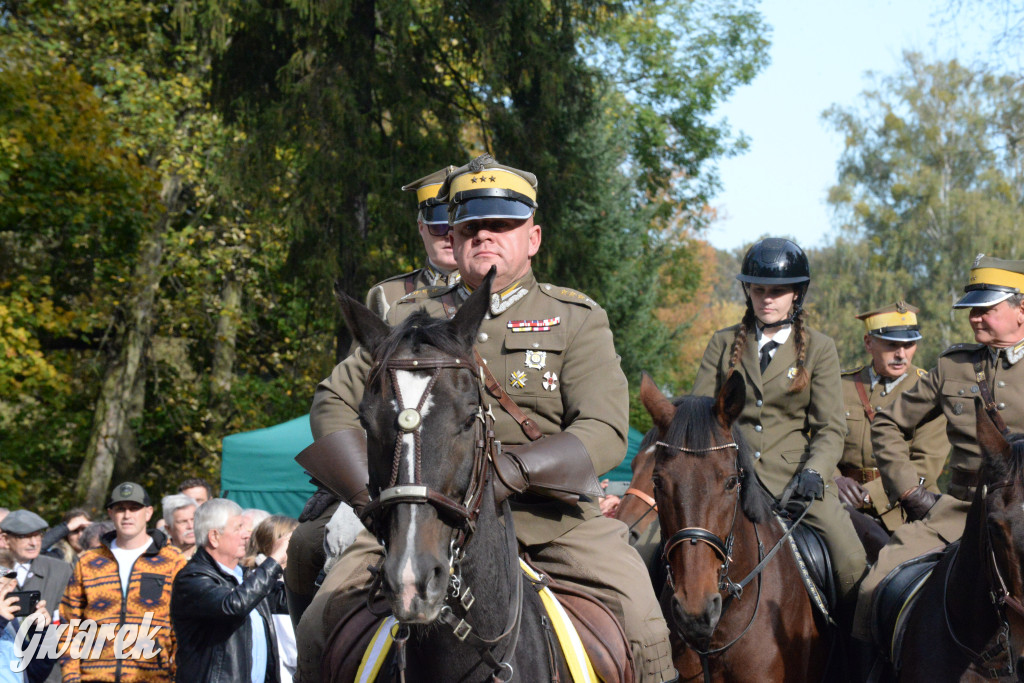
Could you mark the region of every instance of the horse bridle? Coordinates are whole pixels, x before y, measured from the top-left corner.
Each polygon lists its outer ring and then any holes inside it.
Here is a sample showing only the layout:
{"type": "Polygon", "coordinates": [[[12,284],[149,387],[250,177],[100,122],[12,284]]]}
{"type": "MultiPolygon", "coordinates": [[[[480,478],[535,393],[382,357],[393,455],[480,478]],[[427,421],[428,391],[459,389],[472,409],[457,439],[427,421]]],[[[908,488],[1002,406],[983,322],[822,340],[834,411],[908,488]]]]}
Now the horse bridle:
{"type": "MultiPolygon", "coordinates": [[[[413,482],[398,483],[404,439],[399,436],[396,441],[389,485],[367,504],[359,517],[375,534],[387,555],[387,547],[383,537],[386,515],[391,508],[401,504],[432,505],[442,520],[454,530],[449,546],[449,563],[450,569],[448,598],[441,610],[440,620],[451,628],[456,638],[474,647],[484,663],[492,668],[492,679],[497,682],[511,680],[514,673],[510,662],[515,650],[520,630],[523,604],[522,580],[514,581],[515,592],[510,604],[505,630],[494,638],[484,638],[473,632],[465,617],[476,600],[471,589],[462,579],[460,566],[480,512],[480,503],[489,481],[487,466],[494,448],[494,415],[489,406],[484,407],[483,380],[475,361],[459,357],[441,356],[425,359],[390,359],[385,365],[377,361],[371,370],[370,377],[386,371],[398,406],[397,426],[402,433],[412,433],[414,444],[413,482]],[[461,503],[424,484],[421,477],[421,411],[443,369],[468,370],[478,379],[478,403],[474,429],[474,459],[470,485],[461,503]],[[397,376],[399,370],[433,372],[415,408],[405,408],[397,376]],[[510,640],[500,661],[491,651],[506,639],[510,640]],[[450,602],[454,602],[464,616],[457,616],[450,602]]],[[[511,576],[518,576],[518,546],[512,524],[505,524],[511,576]]],[[[404,648],[409,635],[408,625],[402,624],[395,638],[397,660],[404,669],[404,648]]],[[[382,557],[367,602],[372,604],[380,585],[382,557]]],[[[503,515],[512,516],[507,499],[503,504],[503,515]]]]}
{"type": "MultiPolygon", "coordinates": [[[[1010,592],[997,560],[991,534],[988,530],[987,513],[982,516],[986,552],[984,557],[990,576],[990,586],[994,586],[989,595],[1001,623],[1001,628],[994,645],[983,652],[977,652],[962,642],[956,635],[949,615],[947,597],[952,567],[956,560],[962,546],[958,546],[953,557],[947,566],[943,586],[943,614],[947,631],[956,645],[976,663],[983,673],[994,679],[1006,676],[1016,676],[1016,662],[1010,640],[1010,625],[1006,615],[1006,609],[1011,609],[1019,618],[1024,619],[1024,603],[1010,592]],[[988,668],[987,664],[1005,651],[1007,662],[1006,667],[988,668]]],[[[999,489],[1015,485],[1015,481],[1003,480],[990,485],[983,485],[980,494],[987,510],[988,495],[999,489]]]]}

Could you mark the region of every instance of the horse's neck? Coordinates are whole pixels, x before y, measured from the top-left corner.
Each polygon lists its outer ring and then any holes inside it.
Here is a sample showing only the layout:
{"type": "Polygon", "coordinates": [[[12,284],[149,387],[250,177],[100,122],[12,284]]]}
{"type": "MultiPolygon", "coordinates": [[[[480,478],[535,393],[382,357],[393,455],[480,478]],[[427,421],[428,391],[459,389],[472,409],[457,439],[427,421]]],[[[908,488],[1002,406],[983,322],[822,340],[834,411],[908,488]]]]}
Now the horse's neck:
{"type": "MultiPolygon", "coordinates": [[[[948,569],[948,576],[943,577],[943,601],[951,622],[962,625],[956,629],[957,637],[966,644],[976,649],[980,649],[995,636],[1000,625],[990,597],[991,577],[988,563],[985,524],[985,507],[981,499],[976,499],[971,506],[955,557],[946,559],[953,564],[948,569]],[[966,629],[963,625],[972,626],[966,629]]],[[[943,569],[944,564],[940,563],[936,570],[943,569]]]]}

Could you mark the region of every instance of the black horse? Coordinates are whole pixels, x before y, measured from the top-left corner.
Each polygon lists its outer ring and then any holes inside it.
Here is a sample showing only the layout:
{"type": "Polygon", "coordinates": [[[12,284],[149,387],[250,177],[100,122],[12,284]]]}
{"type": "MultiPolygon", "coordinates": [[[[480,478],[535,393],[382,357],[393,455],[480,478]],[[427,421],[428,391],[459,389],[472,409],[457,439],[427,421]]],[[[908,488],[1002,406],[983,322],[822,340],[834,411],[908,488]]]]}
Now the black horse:
{"type": "Polygon", "coordinates": [[[364,306],[338,291],[344,317],[357,340],[374,359],[358,414],[367,436],[370,493],[373,499],[362,515],[386,549],[373,591],[384,596],[399,624],[391,654],[390,673],[407,681],[524,681],[571,680],[544,616],[544,609],[532,583],[524,579],[519,565],[518,546],[508,505],[497,508],[491,483],[492,416],[484,401],[472,344],[488,306],[493,271],[450,321],[434,319],[419,311],[392,330],[364,306]]]}
{"type": "Polygon", "coordinates": [[[978,486],[960,543],[949,547],[923,587],[908,619],[898,677],[900,681],[943,681],[1024,680],[1020,658],[1024,653],[1024,480],[1024,434],[1000,433],[980,401],[976,398],[977,436],[983,457],[978,486]]]}

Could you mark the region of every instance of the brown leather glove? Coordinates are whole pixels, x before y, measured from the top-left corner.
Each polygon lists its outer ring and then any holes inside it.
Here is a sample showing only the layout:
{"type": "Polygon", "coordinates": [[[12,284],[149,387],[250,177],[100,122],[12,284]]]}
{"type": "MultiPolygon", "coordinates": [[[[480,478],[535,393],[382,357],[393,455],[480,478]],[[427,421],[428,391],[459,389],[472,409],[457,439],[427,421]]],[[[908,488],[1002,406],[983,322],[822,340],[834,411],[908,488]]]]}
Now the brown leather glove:
{"type": "Polygon", "coordinates": [[[357,515],[369,501],[367,451],[365,435],[362,429],[348,429],[331,433],[318,439],[295,458],[298,463],[329,490],[351,506],[357,515]]]}
{"type": "Polygon", "coordinates": [[[928,491],[922,484],[902,494],[900,498],[899,503],[903,509],[908,521],[917,521],[923,519],[938,500],[941,495],[928,491]]]}
{"type": "Polygon", "coordinates": [[[500,502],[514,493],[530,492],[540,494],[570,505],[577,505],[583,495],[595,500],[603,493],[594,470],[592,461],[581,441],[571,433],[561,432],[529,443],[504,449],[494,456],[494,492],[496,502],[500,502]]]}
{"type": "Polygon", "coordinates": [[[866,489],[855,480],[849,477],[842,476],[838,476],[833,479],[837,485],[838,495],[842,503],[856,509],[864,507],[870,503],[870,497],[866,489]]]}

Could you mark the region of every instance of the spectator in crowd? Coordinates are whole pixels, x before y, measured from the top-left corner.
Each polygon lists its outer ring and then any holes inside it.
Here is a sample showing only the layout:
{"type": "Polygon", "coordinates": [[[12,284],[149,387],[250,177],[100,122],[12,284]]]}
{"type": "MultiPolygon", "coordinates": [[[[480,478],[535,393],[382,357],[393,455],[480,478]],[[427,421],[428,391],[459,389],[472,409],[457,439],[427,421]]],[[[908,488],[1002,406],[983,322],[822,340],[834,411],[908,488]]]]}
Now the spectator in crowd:
{"type": "Polygon", "coordinates": [[[179,485],[179,492],[192,498],[198,506],[202,505],[213,497],[213,490],[210,484],[201,478],[188,478],[179,485]]]}
{"type": "Polygon", "coordinates": [[[43,532],[49,525],[43,519],[33,512],[22,509],[9,513],[0,523],[0,530],[6,538],[7,546],[13,556],[19,590],[38,590],[49,609],[54,610],[60,605],[71,575],[71,565],[61,560],[41,555],[41,544],[43,532]]]}
{"type": "MultiPolygon", "coordinates": [[[[4,507],[0,507],[0,522],[9,514],[10,510],[4,507]]],[[[6,541],[1,533],[0,536],[0,549],[6,549],[6,541]]]]}
{"type": "Polygon", "coordinates": [[[73,508],[64,514],[62,521],[44,534],[41,545],[47,556],[54,557],[73,565],[77,562],[78,555],[83,549],[80,542],[81,533],[91,522],[89,514],[84,508],[73,508]]]}
{"type": "Polygon", "coordinates": [[[175,494],[164,497],[161,502],[166,529],[172,543],[176,547],[185,555],[186,559],[190,559],[195,551],[194,517],[197,506],[196,501],[184,494],[175,494]]]}
{"type": "Polygon", "coordinates": [[[54,661],[41,657],[37,650],[24,672],[15,672],[11,666],[18,658],[18,651],[15,647],[18,629],[27,618],[38,621],[32,628],[44,628],[49,622],[49,610],[44,601],[39,602],[33,615],[29,617],[16,617],[18,597],[8,595],[14,591],[18,590],[17,573],[14,569],[15,560],[13,554],[7,549],[0,549],[0,683],[31,683],[44,680],[53,668],[54,661]]]}
{"type": "MultiPolygon", "coordinates": [[[[246,556],[241,563],[245,568],[253,569],[259,565],[269,556],[278,540],[293,533],[299,524],[298,520],[282,515],[273,515],[262,521],[254,530],[247,544],[246,556]]],[[[286,614],[274,614],[273,619],[277,633],[280,676],[281,683],[290,683],[295,673],[297,652],[294,630],[290,617],[286,614]]]]}
{"type": "Polygon", "coordinates": [[[244,569],[239,563],[243,559],[250,534],[241,507],[232,501],[216,498],[198,508],[195,518],[196,553],[175,580],[172,598],[172,617],[179,644],[177,656],[177,680],[183,683],[222,682],[278,683],[279,679],[276,631],[272,614],[286,612],[284,589],[281,579],[290,533],[274,541],[266,559],[253,569],[244,569]]]}
{"type": "Polygon", "coordinates": [[[251,509],[244,509],[242,513],[243,517],[245,517],[249,525],[250,534],[266,519],[271,516],[269,512],[261,509],[249,508],[251,509]]]}
{"type": "Polygon", "coordinates": [[[100,522],[95,522],[86,527],[82,532],[80,541],[83,551],[101,547],[102,545],[101,537],[115,530],[113,522],[107,520],[100,522]]]}
{"type": "Polygon", "coordinates": [[[138,627],[148,620],[149,628],[139,628],[139,635],[152,635],[155,643],[136,641],[130,657],[121,659],[115,657],[115,640],[106,640],[98,656],[80,659],[64,657],[64,683],[76,683],[80,681],[167,682],[174,680],[176,642],[170,620],[170,594],[174,578],[186,563],[184,556],[167,542],[166,536],[157,530],[146,531],[153,512],[149,496],[140,485],[126,481],[113,489],[106,508],[115,528],[113,532],[103,536],[101,547],[83,552],[65,596],[62,612],[67,621],[92,619],[100,625],[111,624],[121,629],[126,625],[138,627]],[[155,657],[145,658],[138,651],[148,647],[157,653],[155,657]]]}

